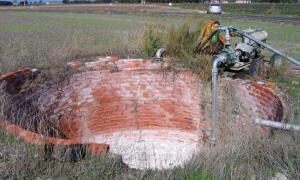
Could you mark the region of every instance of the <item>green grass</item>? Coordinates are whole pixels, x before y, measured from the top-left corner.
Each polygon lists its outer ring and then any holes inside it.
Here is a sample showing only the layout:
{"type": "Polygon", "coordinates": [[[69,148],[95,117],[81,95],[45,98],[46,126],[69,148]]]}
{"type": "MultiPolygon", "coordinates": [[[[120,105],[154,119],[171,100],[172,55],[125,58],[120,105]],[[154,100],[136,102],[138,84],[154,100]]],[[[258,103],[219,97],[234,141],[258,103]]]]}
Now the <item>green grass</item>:
{"type": "Polygon", "coordinates": [[[272,80],[272,81],[278,84],[279,84],[285,88],[287,93],[291,95],[292,97],[299,98],[300,100],[300,83],[299,79],[289,78],[290,79],[278,77],[273,79],[272,80]]]}
{"type": "MultiPolygon", "coordinates": [[[[300,5],[298,4],[289,4],[277,3],[269,4],[271,3],[247,4],[240,4],[231,3],[227,4],[222,4],[222,8],[225,13],[228,13],[240,15],[257,15],[278,16],[283,16],[300,17],[300,5]]],[[[177,7],[192,9],[197,9],[201,10],[206,11],[208,7],[208,3],[175,3],[174,6],[177,7]]]]}
{"type": "Polygon", "coordinates": [[[199,170],[200,171],[196,171],[187,176],[187,178],[185,179],[190,180],[211,180],[213,179],[212,176],[209,175],[199,170]]]}
{"type": "Polygon", "coordinates": [[[194,16],[186,17],[171,16],[149,15],[119,15],[97,14],[71,13],[27,12],[0,12],[0,43],[1,63],[0,74],[25,65],[30,66],[44,67],[45,62],[64,62],[78,58],[100,55],[109,55],[113,54],[122,56],[141,57],[142,55],[139,51],[139,41],[144,30],[149,25],[154,25],[165,26],[167,31],[172,26],[178,27],[188,20],[194,28],[199,21],[218,19],[222,24],[229,25],[234,25],[241,28],[254,27],[258,27],[267,30],[269,34],[269,38],[268,42],[275,47],[280,49],[299,59],[300,59],[299,44],[300,24],[293,24],[240,20],[235,20],[227,18],[219,18],[212,16],[198,17],[194,16]],[[63,52],[59,51],[67,51],[68,57],[63,57],[67,55],[55,55],[63,52]]]}
{"type": "Polygon", "coordinates": [[[115,55],[136,57],[141,55],[139,52],[139,41],[146,26],[150,24],[159,25],[164,25],[166,21],[168,26],[178,25],[184,19],[178,19],[171,17],[145,16],[121,15],[105,15],[66,13],[21,12],[0,12],[0,48],[2,66],[0,68],[0,74],[11,70],[17,68],[25,66],[34,66],[40,68],[49,67],[45,64],[58,64],[75,59],[100,55],[115,55]]]}
{"type": "Polygon", "coordinates": [[[14,135],[10,135],[6,133],[2,130],[0,130],[0,144],[8,145],[12,143],[15,143],[16,141],[16,137],[14,135]]]}
{"type": "MultiPolygon", "coordinates": [[[[63,25],[63,27],[78,26],[84,26],[84,28],[91,28],[95,27],[107,29],[117,30],[121,31],[136,30],[142,25],[149,23],[155,23],[156,19],[158,19],[157,23],[162,25],[164,21],[168,21],[168,25],[172,25],[180,23],[180,19],[176,19],[171,17],[147,16],[129,15],[123,15],[93,14],[73,13],[67,12],[69,13],[57,13],[35,12],[1,12],[1,19],[9,19],[13,23],[5,23],[0,25],[13,24],[14,20],[17,22],[22,20],[22,23],[33,23],[35,22],[40,25],[42,23],[51,26],[63,25]]],[[[3,28],[3,26],[0,27],[3,28]]]]}
{"type": "Polygon", "coordinates": [[[48,24],[9,24],[5,26],[1,28],[1,29],[5,31],[16,32],[36,32],[44,30],[50,27],[46,25],[48,24]]]}
{"type": "Polygon", "coordinates": [[[286,53],[300,61],[300,53],[298,49],[300,48],[300,42],[299,44],[300,36],[300,23],[295,24],[275,22],[274,23],[270,22],[255,21],[247,20],[235,20],[228,18],[224,18],[221,22],[225,25],[230,25],[244,29],[251,27],[255,27],[263,29],[267,31],[268,32],[268,36],[267,43],[276,48],[286,53]]]}

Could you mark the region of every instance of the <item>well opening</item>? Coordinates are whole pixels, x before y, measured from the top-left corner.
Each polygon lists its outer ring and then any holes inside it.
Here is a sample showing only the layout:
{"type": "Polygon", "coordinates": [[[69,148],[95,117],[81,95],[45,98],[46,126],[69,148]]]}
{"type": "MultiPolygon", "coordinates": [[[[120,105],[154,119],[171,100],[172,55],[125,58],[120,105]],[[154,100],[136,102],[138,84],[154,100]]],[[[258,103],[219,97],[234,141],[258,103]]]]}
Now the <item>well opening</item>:
{"type": "MultiPolygon", "coordinates": [[[[81,72],[73,75],[68,82],[58,87],[51,87],[37,86],[21,93],[19,86],[24,85],[23,80],[33,83],[38,75],[35,70],[28,68],[2,76],[0,81],[5,84],[5,91],[14,95],[14,99],[17,109],[21,108],[19,100],[26,100],[28,108],[22,110],[34,112],[30,117],[40,113],[48,124],[60,133],[53,134],[43,134],[46,138],[54,138],[44,143],[70,144],[74,143],[109,145],[109,152],[121,155],[123,160],[129,167],[142,169],[151,168],[167,168],[182,165],[203,148],[208,147],[210,130],[209,88],[190,72],[181,72],[175,75],[171,73],[161,73],[161,64],[139,59],[124,59],[116,60],[108,57],[98,59],[97,61],[84,63],[76,62],[68,63],[69,67],[81,70],[81,72]]],[[[230,117],[236,128],[247,127],[255,117],[259,117],[277,121],[281,120],[283,115],[283,106],[279,96],[275,94],[273,90],[266,86],[240,80],[222,79],[221,87],[223,93],[231,94],[231,99],[235,105],[236,115],[230,117]]],[[[37,126],[31,129],[23,126],[24,122],[10,114],[2,122],[2,128],[8,129],[15,124],[22,130],[12,132],[31,142],[35,141],[36,136],[24,137],[27,132],[39,132],[37,126]]],[[[220,98],[220,108],[224,109],[228,104],[227,96],[223,94],[220,98]]],[[[220,122],[229,113],[221,110],[219,112],[220,122]]],[[[219,131],[221,137],[225,133],[226,126],[220,126],[219,131]]],[[[94,152],[103,152],[103,149],[94,148],[94,152]]]]}

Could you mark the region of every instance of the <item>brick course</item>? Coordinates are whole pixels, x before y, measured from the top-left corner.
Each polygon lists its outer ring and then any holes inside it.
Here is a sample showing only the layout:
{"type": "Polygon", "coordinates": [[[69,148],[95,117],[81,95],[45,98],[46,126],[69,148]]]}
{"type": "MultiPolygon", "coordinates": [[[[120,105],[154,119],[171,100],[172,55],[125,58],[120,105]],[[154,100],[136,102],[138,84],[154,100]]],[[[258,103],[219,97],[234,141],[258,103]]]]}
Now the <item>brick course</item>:
{"type": "MultiPolygon", "coordinates": [[[[104,58],[100,57],[97,61],[84,63],[72,62],[67,64],[70,68],[79,69],[81,73],[74,74],[65,86],[58,88],[52,88],[42,91],[36,90],[41,94],[32,101],[37,108],[48,113],[52,122],[58,126],[67,139],[60,139],[53,137],[46,137],[37,133],[27,131],[4,120],[0,122],[1,127],[27,141],[35,143],[71,144],[85,143],[89,144],[91,150],[95,153],[107,152],[109,147],[110,151],[122,155],[129,166],[136,168],[164,168],[183,164],[194,153],[199,151],[202,147],[207,145],[210,127],[209,114],[201,108],[202,101],[201,92],[203,85],[197,77],[189,72],[182,72],[175,75],[171,73],[163,73],[160,69],[162,65],[148,60],[136,59],[120,59],[108,57],[104,58]],[[146,151],[148,155],[144,157],[142,153],[146,151]],[[168,154],[172,149],[176,151],[168,154]],[[147,157],[147,160],[140,160],[147,157]],[[147,146],[142,150],[142,146],[147,146]]],[[[283,105],[281,99],[273,90],[268,87],[240,80],[222,79],[223,87],[233,86],[236,92],[235,96],[244,104],[241,108],[241,118],[255,116],[280,122],[283,116],[283,105]]],[[[3,81],[15,73],[9,73],[1,77],[0,81],[3,81]]],[[[29,71],[30,67],[22,70],[29,71]]],[[[17,74],[23,71],[16,71],[17,74]]]]}

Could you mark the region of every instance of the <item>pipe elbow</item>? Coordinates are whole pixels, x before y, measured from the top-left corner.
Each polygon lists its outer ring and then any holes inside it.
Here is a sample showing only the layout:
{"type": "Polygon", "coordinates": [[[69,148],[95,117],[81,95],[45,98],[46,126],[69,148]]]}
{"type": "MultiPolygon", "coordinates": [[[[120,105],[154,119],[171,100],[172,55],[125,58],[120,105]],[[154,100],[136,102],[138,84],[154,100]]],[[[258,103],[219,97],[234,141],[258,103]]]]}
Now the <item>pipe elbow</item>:
{"type": "Polygon", "coordinates": [[[213,72],[217,72],[218,70],[218,68],[221,64],[226,62],[226,55],[224,54],[221,54],[217,55],[214,59],[212,69],[213,72]]]}
{"type": "Polygon", "coordinates": [[[165,54],[167,50],[165,48],[161,48],[159,49],[158,49],[155,55],[155,58],[161,59],[161,57],[162,59],[165,54]]]}

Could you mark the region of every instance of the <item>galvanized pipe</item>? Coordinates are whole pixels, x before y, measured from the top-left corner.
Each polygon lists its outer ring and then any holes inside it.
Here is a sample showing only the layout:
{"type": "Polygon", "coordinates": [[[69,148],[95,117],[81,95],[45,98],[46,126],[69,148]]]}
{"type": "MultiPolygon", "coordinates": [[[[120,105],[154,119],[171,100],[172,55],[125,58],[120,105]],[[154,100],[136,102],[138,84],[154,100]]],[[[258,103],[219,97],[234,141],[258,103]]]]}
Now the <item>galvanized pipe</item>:
{"type": "Polygon", "coordinates": [[[281,56],[285,58],[290,62],[298,66],[300,66],[300,61],[298,61],[295,59],[283,53],[267,44],[261,41],[246,33],[238,29],[234,28],[231,28],[241,34],[245,37],[246,37],[259,44],[270,51],[281,56]]]}
{"type": "Polygon", "coordinates": [[[212,68],[212,93],[211,98],[212,103],[211,112],[211,128],[210,145],[215,147],[217,134],[216,129],[217,111],[217,96],[218,78],[218,68],[220,64],[225,63],[226,59],[226,55],[222,53],[222,54],[217,55],[214,60],[212,68]]]}
{"type": "Polygon", "coordinates": [[[225,29],[225,34],[226,44],[224,45],[228,46],[231,46],[231,41],[230,32],[228,28],[225,29]]]}
{"type": "Polygon", "coordinates": [[[292,124],[284,123],[274,121],[266,120],[258,118],[254,119],[254,121],[255,125],[261,125],[274,128],[278,129],[289,130],[300,131],[300,125],[296,125],[292,124]]]}
{"type": "Polygon", "coordinates": [[[221,25],[217,28],[220,30],[225,32],[226,45],[225,43],[226,46],[231,46],[231,42],[230,29],[228,27],[224,26],[221,26],[221,25]]]}
{"type": "Polygon", "coordinates": [[[155,55],[155,58],[160,59],[164,57],[162,56],[166,53],[166,49],[165,48],[162,48],[158,49],[155,55]]]}

